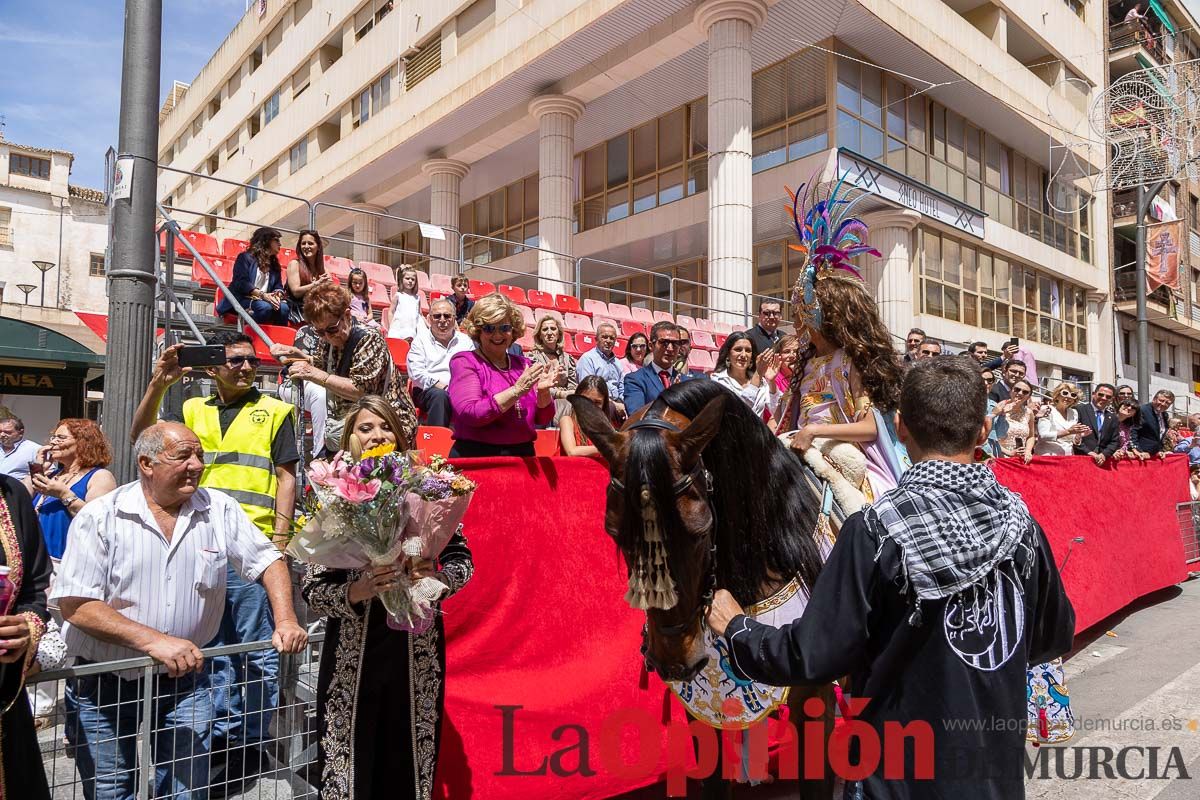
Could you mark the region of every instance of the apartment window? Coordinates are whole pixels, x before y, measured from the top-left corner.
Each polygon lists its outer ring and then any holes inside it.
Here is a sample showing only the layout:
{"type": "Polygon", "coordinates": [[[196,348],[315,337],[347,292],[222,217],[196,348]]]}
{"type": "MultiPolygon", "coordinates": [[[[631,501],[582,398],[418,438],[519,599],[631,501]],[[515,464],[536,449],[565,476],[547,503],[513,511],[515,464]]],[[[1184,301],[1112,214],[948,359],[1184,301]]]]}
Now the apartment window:
{"type": "MultiPolygon", "coordinates": [[[[476,234],[537,247],[539,242],[538,175],[534,174],[510,184],[472,202],[460,207],[460,226],[464,234],[476,234]]],[[[521,252],[521,248],[499,242],[478,241],[468,245],[466,256],[471,263],[484,264],[521,252]]]]}
{"type": "Polygon", "coordinates": [[[1153,371],[1157,373],[1162,373],[1162,368],[1163,342],[1158,339],[1153,339],[1153,371]]]}
{"type": "Polygon", "coordinates": [[[361,92],[354,102],[354,128],[366,122],[372,115],[377,114],[390,103],[391,74],[389,70],[361,92]]]}
{"type": "Polygon", "coordinates": [[[207,160],[207,171],[209,175],[213,175],[219,170],[220,160],[219,149],[210,155],[207,160]]]}
{"type": "Polygon", "coordinates": [[[1046,171],[1031,159],[1026,159],[964,117],[922,95],[915,96],[915,89],[871,66],[846,59],[838,59],[836,86],[837,110],[836,143],[882,163],[971,206],[984,210],[996,221],[1081,260],[1091,262],[1093,253],[1090,225],[1092,196],[1069,185],[1051,181],[1046,171]]]}
{"type": "Polygon", "coordinates": [[[263,44],[261,42],[251,54],[249,60],[249,74],[252,74],[262,65],[264,50],[263,44]]]}
{"type": "Polygon", "coordinates": [[[294,174],[307,164],[307,146],[308,140],[307,136],[300,140],[290,148],[289,157],[289,173],[294,174]]]}
{"type": "Polygon", "coordinates": [[[211,119],[219,112],[222,104],[219,91],[218,94],[208,103],[208,118],[211,119]]]}
{"type": "Polygon", "coordinates": [[[355,18],[356,41],[361,39],[369,33],[393,8],[393,0],[372,0],[356,13],[355,18]]]}
{"type": "Polygon", "coordinates": [[[591,229],[674,201],[707,189],[706,151],[700,138],[689,136],[689,130],[707,123],[703,100],[675,109],[632,130],[621,134],[577,156],[575,160],[576,196],[575,216],[579,229],[591,229]]]}
{"type": "Polygon", "coordinates": [[[89,260],[89,276],[96,277],[103,277],[105,274],[105,255],[102,253],[91,253],[89,260]]]}
{"type": "Polygon", "coordinates": [[[275,186],[278,179],[279,161],[273,162],[262,171],[260,180],[262,188],[271,188],[275,186]]]}
{"type": "Polygon", "coordinates": [[[270,123],[279,114],[280,92],[278,89],[267,99],[262,108],[262,125],[264,126],[270,123]]]}
{"type": "Polygon", "coordinates": [[[755,173],[828,149],[828,142],[825,115],[825,89],[826,55],[821,51],[805,50],[754,74],[752,82],[753,128],[752,151],[753,155],[752,168],[755,173]]]}
{"type": "Polygon", "coordinates": [[[246,206],[252,205],[258,199],[259,193],[258,189],[261,185],[261,180],[259,176],[255,176],[248,182],[249,184],[245,189],[245,202],[246,206]]]}
{"type": "Polygon", "coordinates": [[[456,22],[456,32],[458,47],[460,51],[494,27],[495,22],[496,0],[476,0],[458,15],[456,22]]]}
{"type": "Polygon", "coordinates": [[[11,153],[10,158],[10,173],[49,181],[50,175],[50,160],[16,153],[11,153]]]}
{"type": "Polygon", "coordinates": [[[311,62],[307,62],[291,77],[292,94],[293,100],[299,97],[310,85],[311,73],[311,62]]]}
{"type": "Polygon", "coordinates": [[[982,246],[978,242],[944,235],[930,229],[920,228],[920,294],[923,313],[1016,337],[1022,340],[1083,353],[1087,352],[1087,310],[1086,289],[1040,272],[1028,265],[1008,259],[982,246]]]}
{"type": "Polygon", "coordinates": [[[1200,352],[1192,351],[1191,356],[1191,381],[1195,384],[1200,383],[1200,352]]]}
{"type": "MultiPolygon", "coordinates": [[[[1194,195],[1189,195],[1190,207],[1190,224],[1192,229],[1200,232],[1200,200],[1194,195]]],[[[1194,258],[1200,255],[1200,254],[1192,254],[1194,258]]]]}
{"type": "Polygon", "coordinates": [[[239,147],[239,137],[236,133],[226,141],[225,146],[227,160],[237,154],[239,147]]]}
{"type": "Polygon", "coordinates": [[[1171,376],[1177,376],[1178,348],[1176,345],[1169,345],[1167,349],[1168,362],[1167,365],[1168,369],[1167,374],[1171,376]]]}
{"type": "Polygon", "coordinates": [[[249,138],[253,138],[261,131],[262,125],[261,118],[261,113],[256,113],[248,119],[247,123],[249,138]]]}
{"type": "Polygon", "coordinates": [[[294,6],[294,24],[298,24],[307,14],[311,9],[313,4],[313,0],[297,0],[294,6]]]}
{"type": "MultiPolygon", "coordinates": [[[[1132,365],[1133,361],[1133,357],[1131,341],[1132,338],[1129,330],[1122,330],[1121,334],[1122,336],[1123,364],[1132,365]]],[[[1200,373],[1193,373],[1199,377],[1200,373]]]]}
{"type": "Polygon", "coordinates": [[[406,91],[411,90],[430,75],[441,67],[441,35],[436,35],[412,56],[405,60],[405,85],[406,91]]]}
{"type": "Polygon", "coordinates": [[[237,213],[237,206],[236,195],[230,199],[229,202],[225,205],[224,216],[231,219],[236,217],[237,213]]]}
{"type": "Polygon", "coordinates": [[[0,248],[5,248],[10,249],[13,247],[12,226],[12,210],[8,207],[0,207],[0,248]]]}

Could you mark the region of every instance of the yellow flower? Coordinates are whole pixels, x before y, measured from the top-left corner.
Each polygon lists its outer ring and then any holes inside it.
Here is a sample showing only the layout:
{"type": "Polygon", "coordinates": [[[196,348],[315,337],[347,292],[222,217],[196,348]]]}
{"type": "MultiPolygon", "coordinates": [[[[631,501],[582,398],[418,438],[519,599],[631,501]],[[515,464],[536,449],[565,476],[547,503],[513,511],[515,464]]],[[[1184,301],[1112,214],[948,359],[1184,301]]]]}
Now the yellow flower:
{"type": "Polygon", "coordinates": [[[391,443],[385,443],[362,453],[362,458],[371,458],[380,457],[392,453],[395,449],[395,445],[391,443]]]}

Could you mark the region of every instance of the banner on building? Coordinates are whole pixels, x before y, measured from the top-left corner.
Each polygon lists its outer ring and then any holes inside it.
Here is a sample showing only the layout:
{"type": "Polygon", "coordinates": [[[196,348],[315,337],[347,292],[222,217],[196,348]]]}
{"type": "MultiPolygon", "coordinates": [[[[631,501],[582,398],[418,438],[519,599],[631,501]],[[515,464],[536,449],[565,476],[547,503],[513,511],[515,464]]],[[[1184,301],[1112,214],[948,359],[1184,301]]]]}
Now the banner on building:
{"type": "Polygon", "coordinates": [[[1153,291],[1159,287],[1166,286],[1177,292],[1181,292],[1179,261],[1183,231],[1183,220],[1171,221],[1148,225],[1146,241],[1146,271],[1149,290],[1153,291]]]}

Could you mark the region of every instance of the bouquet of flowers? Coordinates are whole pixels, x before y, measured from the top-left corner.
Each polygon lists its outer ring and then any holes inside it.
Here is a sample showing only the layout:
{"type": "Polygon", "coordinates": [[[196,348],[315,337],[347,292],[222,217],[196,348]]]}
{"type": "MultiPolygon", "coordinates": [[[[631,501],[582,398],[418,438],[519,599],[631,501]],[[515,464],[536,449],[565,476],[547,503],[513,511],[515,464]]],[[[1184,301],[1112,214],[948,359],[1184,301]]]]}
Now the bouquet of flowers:
{"type": "MultiPolygon", "coordinates": [[[[476,485],[441,461],[425,467],[387,444],[364,452],[358,462],[342,451],[328,461],[313,461],[308,469],[309,489],[305,502],[306,512],[298,521],[298,529],[286,551],[298,560],[338,569],[358,569],[391,564],[404,557],[432,559],[440,554],[464,515],[476,485]]],[[[425,577],[413,584],[402,571],[398,587],[379,595],[393,627],[420,632],[432,625],[432,606],[446,588],[441,581],[425,577]]]]}
{"type": "MultiPolygon", "coordinates": [[[[410,512],[404,532],[403,552],[409,557],[430,559],[440,554],[457,529],[469,505],[476,486],[472,481],[456,471],[440,456],[434,456],[427,466],[418,466],[414,471],[414,479],[406,499],[410,512]]],[[[429,629],[433,621],[433,605],[447,589],[445,583],[425,576],[415,583],[410,594],[414,614],[409,620],[399,620],[398,628],[421,633],[429,629]]]]}

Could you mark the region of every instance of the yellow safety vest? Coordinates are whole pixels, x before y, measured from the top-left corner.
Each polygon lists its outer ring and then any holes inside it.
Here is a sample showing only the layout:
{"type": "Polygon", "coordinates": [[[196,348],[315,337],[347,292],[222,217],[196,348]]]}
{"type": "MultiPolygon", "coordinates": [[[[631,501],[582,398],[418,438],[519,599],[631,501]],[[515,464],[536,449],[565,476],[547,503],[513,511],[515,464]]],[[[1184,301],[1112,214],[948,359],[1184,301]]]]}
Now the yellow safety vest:
{"type": "Polygon", "coordinates": [[[197,435],[204,449],[205,468],[200,481],[202,487],[221,490],[238,501],[253,523],[269,536],[274,533],[274,511],[277,480],[272,455],[272,442],[283,423],[294,411],[293,406],[262,393],[256,402],[243,407],[223,435],[219,417],[220,409],[205,398],[193,398],[183,403],[184,424],[197,435]]]}

